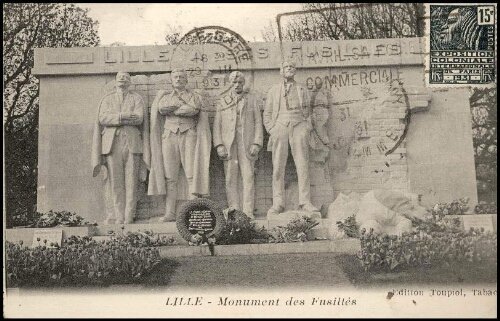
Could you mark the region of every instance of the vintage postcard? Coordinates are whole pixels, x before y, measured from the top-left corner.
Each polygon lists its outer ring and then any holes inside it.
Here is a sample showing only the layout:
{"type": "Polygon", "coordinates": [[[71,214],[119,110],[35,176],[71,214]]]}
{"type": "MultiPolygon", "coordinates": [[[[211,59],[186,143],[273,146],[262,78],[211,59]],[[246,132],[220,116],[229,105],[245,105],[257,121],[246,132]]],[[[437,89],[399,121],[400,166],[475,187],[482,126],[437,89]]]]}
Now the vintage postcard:
{"type": "Polygon", "coordinates": [[[3,7],[4,31],[4,317],[37,317],[256,318],[311,317],[332,318],[349,317],[466,317],[489,318],[497,317],[497,89],[496,4],[350,3],[227,4],[223,3],[52,3],[48,4],[6,3],[3,7]]]}

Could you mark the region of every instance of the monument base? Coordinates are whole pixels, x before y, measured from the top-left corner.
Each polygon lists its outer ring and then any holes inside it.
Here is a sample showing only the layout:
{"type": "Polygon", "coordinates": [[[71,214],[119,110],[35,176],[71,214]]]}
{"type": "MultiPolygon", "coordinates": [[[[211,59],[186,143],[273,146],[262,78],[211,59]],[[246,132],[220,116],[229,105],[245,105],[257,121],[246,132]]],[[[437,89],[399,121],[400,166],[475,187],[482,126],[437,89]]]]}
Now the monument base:
{"type": "MultiPolygon", "coordinates": [[[[63,240],[73,235],[78,236],[91,236],[97,240],[108,239],[113,235],[127,234],[127,232],[150,231],[161,236],[173,237],[178,245],[187,245],[187,242],[179,234],[175,222],[156,223],[152,224],[144,222],[140,222],[132,224],[118,224],[91,226],[71,227],[55,227],[54,230],[63,229],[63,240]]],[[[275,215],[266,219],[255,219],[256,228],[264,227],[268,230],[278,226],[285,226],[292,219],[302,214],[302,212],[294,211],[275,215]]],[[[6,229],[5,237],[6,241],[17,243],[22,240],[24,245],[32,244],[35,231],[41,229],[33,228],[14,228],[12,229],[6,229]]],[[[336,223],[331,219],[318,219],[320,224],[314,228],[310,230],[307,234],[309,240],[327,240],[331,237],[328,232],[332,225],[336,223]]],[[[478,214],[476,215],[464,215],[450,216],[450,218],[456,217],[460,219],[462,228],[470,227],[464,223],[464,219],[472,219],[491,220],[493,233],[497,231],[497,214],[478,214]]],[[[292,246],[300,246],[300,243],[286,243],[292,246]]],[[[332,242],[342,241],[342,239],[336,239],[332,242]]],[[[489,230],[484,224],[485,230],[489,230]]]]}

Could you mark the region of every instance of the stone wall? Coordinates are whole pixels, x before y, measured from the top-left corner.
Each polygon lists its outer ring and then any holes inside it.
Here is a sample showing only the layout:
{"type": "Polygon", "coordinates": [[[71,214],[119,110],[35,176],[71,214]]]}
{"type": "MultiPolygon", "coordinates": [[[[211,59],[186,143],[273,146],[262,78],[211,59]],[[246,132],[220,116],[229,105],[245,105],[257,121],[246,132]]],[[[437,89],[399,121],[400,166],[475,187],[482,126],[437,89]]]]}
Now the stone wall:
{"type": "MultiPolygon", "coordinates": [[[[469,196],[473,203],[477,201],[468,94],[466,89],[432,90],[424,89],[422,38],[351,41],[285,43],[284,56],[297,62],[298,68],[296,80],[307,87],[315,98],[327,101],[328,113],[326,151],[316,153],[310,163],[312,203],[319,207],[329,205],[339,192],[365,192],[378,187],[422,194],[424,202],[450,201],[454,198],[469,196]]],[[[115,73],[120,70],[132,72],[133,89],[142,95],[149,108],[158,90],[171,90],[169,70],[180,66],[188,69],[189,86],[204,96],[205,108],[213,117],[215,102],[227,89],[227,76],[231,70],[242,70],[247,77],[247,88],[259,96],[263,108],[269,87],[280,81],[279,71],[280,51],[277,43],[251,43],[251,59],[228,59],[219,45],[88,48],[37,49],[34,72],[40,77],[40,113],[38,210],[63,209],[76,212],[91,220],[103,220],[105,208],[101,177],[92,178],[90,164],[90,145],[99,99],[113,87],[115,73]]],[[[272,173],[271,153],[263,148],[256,163],[256,215],[263,217],[272,203],[271,177],[272,173]]],[[[213,150],[211,160],[211,198],[225,203],[224,177],[222,163],[213,150]]],[[[163,215],[164,198],[145,196],[146,185],[142,184],[138,210],[140,219],[163,215]]],[[[294,164],[290,156],[287,166],[286,177],[287,203],[290,210],[296,205],[297,196],[294,164]]],[[[185,199],[186,185],[182,179],[179,205],[185,199]]],[[[267,133],[264,140],[267,145],[267,133]]]]}

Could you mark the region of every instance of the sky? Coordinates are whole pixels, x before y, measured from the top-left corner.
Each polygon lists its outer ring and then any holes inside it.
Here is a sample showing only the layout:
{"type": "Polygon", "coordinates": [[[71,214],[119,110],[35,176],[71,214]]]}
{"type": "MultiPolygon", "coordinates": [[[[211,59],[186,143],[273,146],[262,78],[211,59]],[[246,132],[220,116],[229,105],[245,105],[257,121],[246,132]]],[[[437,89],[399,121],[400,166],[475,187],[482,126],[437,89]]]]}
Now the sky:
{"type": "Polygon", "coordinates": [[[269,4],[257,3],[180,3],[176,4],[146,3],[79,3],[80,8],[90,8],[89,15],[99,22],[99,35],[101,39],[101,45],[105,46],[115,42],[120,42],[130,46],[143,45],[165,44],[165,35],[177,31],[182,35],[196,27],[211,25],[219,25],[230,29],[241,35],[248,42],[263,41],[261,30],[272,23],[276,29],[276,14],[300,10],[302,7],[300,3],[273,3],[269,4]]]}

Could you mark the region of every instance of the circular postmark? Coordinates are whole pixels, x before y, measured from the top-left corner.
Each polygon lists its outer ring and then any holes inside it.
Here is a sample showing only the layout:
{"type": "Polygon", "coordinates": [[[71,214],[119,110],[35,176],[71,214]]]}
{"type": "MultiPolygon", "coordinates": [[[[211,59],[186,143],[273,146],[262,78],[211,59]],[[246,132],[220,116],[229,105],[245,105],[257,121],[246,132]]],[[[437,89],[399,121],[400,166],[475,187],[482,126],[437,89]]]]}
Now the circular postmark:
{"type": "Polygon", "coordinates": [[[396,134],[396,138],[391,137],[390,129],[386,131],[386,137],[392,139],[393,143],[390,144],[391,147],[386,151],[384,155],[387,156],[395,151],[402,143],[406,137],[410,123],[411,113],[409,98],[406,90],[401,80],[396,79],[390,82],[390,92],[389,96],[395,97],[395,101],[399,103],[403,106],[405,115],[402,119],[402,128],[396,129],[400,131],[399,135],[396,134]]]}
{"type": "Polygon", "coordinates": [[[407,86],[400,77],[391,79],[387,76],[387,81],[376,86],[363,88],[356,93],[360,99],[356,101],[344,101],[332,102],[328,135],[330,144],[329,165],[334,171],[342,172],[349,169],[352,164],[364,164],[369,163],[374,165],[373,173],[383,173],[388,174],[392,165],[405,165],[407,161],[406,156],[405,142],[411,122],[412,107],[417,103],[422,106],[428,95],[422,86],[407,86]]]}
{"type": "Polygon", "coordinates": [[[201,198],[193,200],[187,201],[180,209],[176,219],[176,225],[180,235],[187,241],[191,241],[193,235],[201,233],[207,237],[217,237],[221,232],[226,224],[225,218],[221,209],[215,202],[205,198],[201,198]]]}
{"type": "Polygon", "coordinates": [[[354,141],[350,147],[349,154],[355,158],[377,157],[381,156],[386,164],[386,156],[388,156],[401,146],[407,134],[411,115],[409,97],[401,79],[394,79],[388,82],[384,93],[370,103],[357,118],[354,122],[353,132],[354,136],[354,141]]]}
{"type": "MultiPolygon", "coordinates": [[[[170,70],[177,69],[184,69],[187,74],[189,87],[201,94],[204,102],[202,108],[207,111],[213,111],[217,100],[222,99],[228,94],[233,85],[229,83],[228,75],[232,72],[243,68],[248,69],[252,67],[254,63],[251,49],[245,40],[237,33],[227,28],[219,26],[206,26],[195,28],[185,34],[179,41],[173,50],[170,62],[170,70]]],[[[252,82],[247,79],[247,86],[252,82]]]]}

